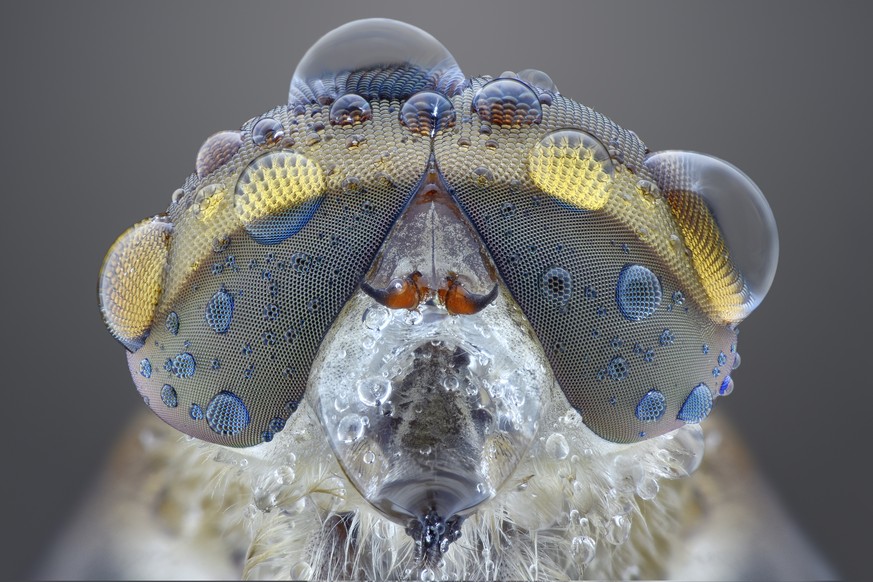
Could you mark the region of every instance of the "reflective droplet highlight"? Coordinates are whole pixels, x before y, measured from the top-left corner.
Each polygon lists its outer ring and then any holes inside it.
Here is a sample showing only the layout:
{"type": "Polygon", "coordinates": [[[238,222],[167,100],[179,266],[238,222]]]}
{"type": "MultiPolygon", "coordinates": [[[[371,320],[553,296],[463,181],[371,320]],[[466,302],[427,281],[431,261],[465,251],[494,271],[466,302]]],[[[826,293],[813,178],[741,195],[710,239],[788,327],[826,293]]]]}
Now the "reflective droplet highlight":
{"type": "Polygon", "coordinates": [[[454,126],[456,118],[455,110],[451,102],[442,94],[429,91],[417,93],[409,98],[402,107],[399,116],[401,123],[411,131],[423,135],[432,137],[441,130],[454,126]]]}
{"type": "Polygon", "coordinates": [[[662,291],[659,279],[646,267],[639,265],[629,265],[623,268],[618,278],[616,289],[616,299],[619,310],[624,317],[632,321],[638,321],[651,316],[660,304],[662,297],[662,291]]]}
{"type": "Polygon", "coordinates": [[[482,120],[495,125],[518,128],[540,122],[542,118],[542,111],[539,99],[533,90],[526,84],[516,79],[508,78],[498,78],[487,83],[477,92],[472,101],[472,109],[482,120]]]}
{"type": "Polygon", "coordinates": [[[372,119],[372,111],[369,103],[361,96],[353,93],[349,93],[340,97],[331,105],[329,117],[332,125],[347,126],[352,126],[372,119]]]}
{"type": "Polygon", "coordinates": [[[595,138],[589,134],[578,130],[561,130],[549,134],[533,147],[528,157],[528,173],[535,184],[545,193],[568,205],[583,210],[599,210],[605,206],[612,192],[612,180],[614,172],[614,166],[605,147],[595,138]]]}
{"type": "Polygon", "coordinates": [[[239,131],[223,131],[212,135],[204,142],[198,152],[195,165],[198,177],[203,178],[207,176],[228,162],[237,152],[242,144],[242,137],[239,131]]]}
{"type": "Polygon", "coordinates": [[[677,416],[677,419],[691,424],[698,423],[707,417],[711,410],[712,406],[712,396],[709,387],[705,384],[701,383],[692,390],[684,402],[677,416]]]}
{"type": "Polygon", "coordinates": [[[236,187],[234,206],[237,215],[248,233],[260,244],[269,245],[277,244],[299,232],[310,220],[320,205],[325,187],[324,175],[318,164],[299,154],[289,151],[275,151],[254,160],[241,175],[236,187]]]}
{"type": "Polygon", "coordinates": [[[222,435],[237,435],[248,426],[250,422],[249,412],[241,399],[235,394],[229,391],[221,391],[212,398],[207,407],[206,418],[211,429],[215,432],[222,435]]]}

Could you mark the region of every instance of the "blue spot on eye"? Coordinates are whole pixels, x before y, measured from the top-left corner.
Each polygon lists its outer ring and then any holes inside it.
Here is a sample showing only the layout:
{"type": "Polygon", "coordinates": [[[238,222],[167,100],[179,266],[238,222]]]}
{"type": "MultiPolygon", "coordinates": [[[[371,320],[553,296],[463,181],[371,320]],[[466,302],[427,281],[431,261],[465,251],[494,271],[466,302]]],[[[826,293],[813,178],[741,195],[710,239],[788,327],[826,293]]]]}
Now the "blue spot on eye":
{"type": "Polygon", "coordinates": [[[261,437],[263,442],[270,442],[273,440],[274,434],[269,431],[265,431],[261,433],[261,437]]]}
{"type": "Polygon", "coordinates": [[[192,404],[190,408],[189,413],[190,417],[194,420],[202,420],[204,416],[203,412],[200,406],[196,404],[192,404]]]}
{"type": "Polygon", "coordinates": [[[177,394],[175,390],[172,386],[168,384],[164,384],[161,391],[161,399],[164,404],[168,407],[173,408],[177,407],[178,401],[177,394]]]}
{"type": "Polygon", "coordinates": [[[139,373],[146,378],[150,378],[152,371],[152,367],[150,361],[147,359],[143,359],[140,363],[139,369],[139,373]]]}
{"type": "Polygon", "coordinates": [[[723,366],[727,363],[727,358],[724,352],[720,352],[718,356],[717,361],[719,366],[723,366]]]}
{"type": "Polygon", "coordinates": [[[712,406],[712,396],[709,387],[705,384],[701,383],[694,388],[690,393],[683,404],[676,418],[689,424],[698,423],[707,417],[711,410],[712,406]]]}
{"type": "Polygon", "coordinates": [[[177,313],[173,311],[168,314],[166,320],[166,328],[172,335],[178,335],[180,322],[179,317],[177,313]]]}
{"type": "Polygon", "coordinates": [[[221,391],[213,397],[207,407],[206,418],[211,429],[218,434],[227,435],[237,435],[248,426],[250,422],[249,412],[241,399],[230,391],[221,391]]]}
{"type": "Polygon", "coordinates": [[[719,394],[723,396],[729,395],[733,390],[733,382],[731,376],[727,375],[724,379],[719,389],[719,394]]]}
{"type": "Polygon", "coordinates": [[[270,216],[245,226],[246,230],[256,242],[265,245],[275,245],[285,240],[300,231],[309,221],[318,209],[322,201],[322,196],[307,201],[295,207],[274,216],[270,216]]]}
{"type": "Polygon", "coordinates": [[[644,395],[636,407],[635,414],[638,419],[645,422],[657,421],[663,416],[666,409],[666,399],[660,391],[653,389],[644,395]]]}
{"type": "Polygon", "coordinates": [[[622,356],[615,356],[607,365],[607,372],[612,380],[621,380],[627,377],[629,370],[627,361],[622,356]]]}
{"type": "Polygon", "coordinates": [[[269,429],[273,432],[279,432],[283,430],[285,426],[286,421],[282,418],[276,417],[271,420],[269,424],[269,429]]]}
{"type": "Polygon", "coordinates": [[[230,326],[232,319],[234,307],[234,301],[232,295],[222,288],[213,295],[206,307],[205,318],[210,328],[217,333],[222,334],[227,332],[230,326]]]}
{"type": "Polygon", "coordinates": [[[640,265],[626,265],[619,275],[616,290],[616,300],[620,311],[624,317],[632,321],[638,321],[649,317],[658,307],[662,298],[662,290],[658,278],[648,269],[640,265]]]}
{"type": "Polygon", "coordinates": [[[196,368],[196,363],[194,357],[189,353],[185,352],[176,355],[172,361],[172,373],[179,378],[189,378],[194,375],[196,368]]]}
{"type": "Polygon", "coordinates": [[[672,331],[668,329],[664,329],[659,338],[659,342],[661,346],[667,346],[673,344],[675,340],[675,336],[672,331]]]}
{"type": "Polygon", "coordinates": [[[703,344],[702,348],[702,352],[704,355],[708,354],[710,349],[708,345],[709,344],[703,344]]]}

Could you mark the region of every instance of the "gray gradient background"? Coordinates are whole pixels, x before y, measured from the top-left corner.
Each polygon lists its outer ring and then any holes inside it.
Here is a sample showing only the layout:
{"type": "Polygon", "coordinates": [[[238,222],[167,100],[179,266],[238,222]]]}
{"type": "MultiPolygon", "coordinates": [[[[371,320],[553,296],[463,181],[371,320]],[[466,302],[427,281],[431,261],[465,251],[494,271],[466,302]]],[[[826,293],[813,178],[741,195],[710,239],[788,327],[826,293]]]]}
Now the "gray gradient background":
{"type": "Polygon", "coordinates": [[[166,208],[171,193],[191,171],[200,141],[217,130],[231,128],[285,100],[290,75],[305,50],[325,32],[354,18],[385,16],[404,20],[428,30],[450,49],[468,76],[537,67],[551,74],[562,93],[595,108],[636,133],[653,149],[690,149],[719,156],[741,167],[765,192],[777,218],[781,241],[780,266],[769,297],[743,327],[739,349],[743,357],[734,395],[719,402],[715,412],[734,419],[790,511],[845,577],[857,578],[868,572],[873,506],[870,495],[870,316],[871,118],[869,15],[853,4],[763,3],[431,3],[375,2],[345,5],[322,1],[296,4],[20,4],[4,7],[2,34],[3,195],[1,204],[3,435],[9,440],[2,470],[5,575],[24,576],[75,509],[119,431],[142,404],[128,375],[123,350],[103,329],[95,295],[98,270],[108,245],[129,225],[166,208]]]}

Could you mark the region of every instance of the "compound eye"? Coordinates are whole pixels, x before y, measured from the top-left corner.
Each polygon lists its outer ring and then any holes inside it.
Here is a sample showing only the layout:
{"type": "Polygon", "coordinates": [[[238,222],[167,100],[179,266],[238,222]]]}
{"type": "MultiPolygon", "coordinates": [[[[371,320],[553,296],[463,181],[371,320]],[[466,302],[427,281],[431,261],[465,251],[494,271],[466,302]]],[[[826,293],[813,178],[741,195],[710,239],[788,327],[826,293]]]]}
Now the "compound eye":
{"type": "Polygon", "coordinates": [[[773,280],[778,260],[778,235],[772,211],[760,190],[747,176],[734,166],[720,159],[699,153],[679,151],[665,151],[652,154],[645,163],[665,197],[674,219],[680,228],[686,246],[691,252],[691,262],[713,305],[726,322],[737,323],[749,315],[765,297],[773,280]]]}

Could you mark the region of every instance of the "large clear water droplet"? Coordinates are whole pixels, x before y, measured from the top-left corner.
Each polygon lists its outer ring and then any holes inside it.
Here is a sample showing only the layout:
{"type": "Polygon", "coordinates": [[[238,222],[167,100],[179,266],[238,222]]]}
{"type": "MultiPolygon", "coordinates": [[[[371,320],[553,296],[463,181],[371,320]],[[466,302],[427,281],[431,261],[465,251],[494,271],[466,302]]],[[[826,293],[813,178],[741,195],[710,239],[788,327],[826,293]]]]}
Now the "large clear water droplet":
{"type": "Polygon", "coordinates": [[[740,319],[746,316],[759,305],[767,293],[774,277],[778,259],[778,235],[774,216],[763,194],[750,178],[734,166],[720,159],[699,153],[680,151],[664,151],[653,154],[646,159],[645,165],[653,174],[660,188],[665,194],[685,192],[699,196],[709,209],[720,231],[728,250],[730,263],[741,273],[747,292],[740,319]]]}
{"type": "Polygon", "coordinates": [[[427,32],[408,24],[388,19],[375,18],[350,22],[326,34],[309,49],[296,68],[290,87],[289,102],[306,101],[328,104],[344,93],[353,92],[368,98],[404,98],[418,91],[435,90],[448,95],[454,94],[463,82],[464,77],[454,58],[442,44],[427,32]]]}

